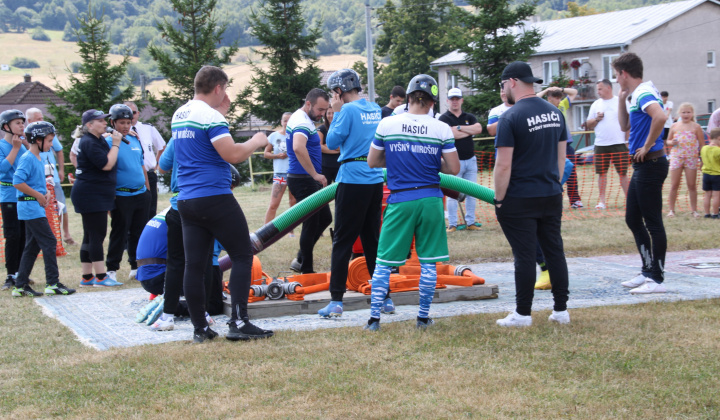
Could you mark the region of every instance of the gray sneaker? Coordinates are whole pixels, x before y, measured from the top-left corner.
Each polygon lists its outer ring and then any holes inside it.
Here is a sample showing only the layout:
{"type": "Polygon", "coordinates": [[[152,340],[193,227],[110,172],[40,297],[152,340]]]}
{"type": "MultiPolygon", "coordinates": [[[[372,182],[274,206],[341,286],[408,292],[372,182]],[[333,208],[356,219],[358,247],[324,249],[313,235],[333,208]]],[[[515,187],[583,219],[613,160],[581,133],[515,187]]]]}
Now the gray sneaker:
{"type": "Polygon", "coordinates": [[[291,263],[290,265],[290,269],[293,271],[300,273],[302,268],[302,267],[301,263],[296,259],[298,258],[294,258],[291,263]]]}

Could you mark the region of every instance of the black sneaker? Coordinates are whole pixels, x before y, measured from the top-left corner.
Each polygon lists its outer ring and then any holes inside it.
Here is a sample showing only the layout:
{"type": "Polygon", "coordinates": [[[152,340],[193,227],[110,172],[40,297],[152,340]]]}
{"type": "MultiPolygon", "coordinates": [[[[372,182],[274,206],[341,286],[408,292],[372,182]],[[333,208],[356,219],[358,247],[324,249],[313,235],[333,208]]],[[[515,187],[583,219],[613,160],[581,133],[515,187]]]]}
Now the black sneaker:
{"type": "Polygon", "coordinates": [[[422,319],[417,317],[416,328],[420,330],[425,330],[430,326],[434,325],[435,321],[434,320],[430,318],[426,318],[422,319]]]}
{"type": "Polygon", "coordinates": [[[43,295],[43,293],[33,290],[30,285],[26,285],[22,288],[18,287],[14,287],[12,291],[12,296],[15,297],[38,297],[43,295]]]}
{"type": "Polygon", "coordinates": [[[217,332],[208,327],[204,330],[200,329],[194,329],[193,342],[196,343],[202,343],[206,340],[212,340],[218,336],[217,332]]]}
{"type": "Polygon", "coordinates": [[[231,321],[228,323],[229,331],[225,338],[232,341],[242,340],[247,341],[253,339],[268,338],[274,335],[273,331],[260,328],[247,321],[231,321]],[[239,322],[241,326],[237,326],[239,322]]]}
{"type": "Polygon", "coordinates": [[[13,288],[15,284],[14,279],[12,276],[8,276],[4,284],[1,289],[2,290],[8,290],[13,288]]]}
{"type": "Polygon", "coordinates": [[[52,285],[47,285],[45,288],[45,294],[49,296],[54,295],[70,295],[76,292],[76,290],[68,287],[59,282],[52,285]]]}

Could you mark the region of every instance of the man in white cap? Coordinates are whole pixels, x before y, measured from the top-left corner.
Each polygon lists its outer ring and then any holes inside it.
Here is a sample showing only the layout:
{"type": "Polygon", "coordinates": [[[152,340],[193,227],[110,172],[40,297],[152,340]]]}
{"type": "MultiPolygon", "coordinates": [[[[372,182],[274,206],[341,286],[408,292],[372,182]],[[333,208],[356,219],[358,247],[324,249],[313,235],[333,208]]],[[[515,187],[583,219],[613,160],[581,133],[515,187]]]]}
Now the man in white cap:
{"type": "MultiPolygon", "coordinates": [[[[477,184],[477,161],[474,151],[474,145],[472,137],[482,133],[482,127],[474,115],[462,111],[463,97],[460,88],[453,88],[448,91],[448,110],[437,118],[451,127],[461,166],[457,176],[477,184]]],[[[475,213],[476,199],[472,197],[466,197],[466,203],[465,224],[468,230],[480,230],[480,223],[475,223],[475,213]]],[[[448,221],[447,233],[456,232],[458,225],[457,214],[458,200],[447,197],[448,221]]]]}

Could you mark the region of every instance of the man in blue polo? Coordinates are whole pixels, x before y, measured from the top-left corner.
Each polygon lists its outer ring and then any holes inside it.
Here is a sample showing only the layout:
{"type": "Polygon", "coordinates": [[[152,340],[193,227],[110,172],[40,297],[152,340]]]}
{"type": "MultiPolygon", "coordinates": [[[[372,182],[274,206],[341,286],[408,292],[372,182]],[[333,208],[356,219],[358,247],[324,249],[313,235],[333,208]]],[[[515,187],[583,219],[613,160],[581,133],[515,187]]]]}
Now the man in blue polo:
{"type": "MultiPolygon", "coordinates": [[[[332,74],[328,80],[328,87],[333,95],[331,103],[334,113],[333,121],[328,131],[327,144],[330,149],[340,148],[339,160],[341,164],[336,181],[338,185],[335,198],[335,226],[332,251],[330,284],[331,302],[318,313],[324,317],[341,316],[343,309],[342,301],[346,288],[348,265],[356,238],[360,236],[369,274],[374,272],[378,246],[383,192],[383,174],[380,168],[373,169],[368,166],[367,155],[381,117],[381,110],[379,106],[359,97],[362,89],[359,76],[353,69],[343,69],[332,74]]],[[[394,308],[390,299],[386,297],[384,307],[389,312],[394,312],[394,308]]]]}
{"type": "Polygon", "coordinates": [[[633,163],[633,174],[629,183],[626,207],[626,223],[633,234],[642,262],[642,272],[634,278],[622,283],[624,287],[631,288],[630,293],[635,294],[662,293],[667,292],[664,283],[664,269],[667,243],[667,239],[662,217],[662,187],[669,170],[669,163],[664,151],[663,130],[666,118],[660,93],[651,81],[643,82],[643,62],[635,53],[625,53],[612,62],[617,75],[617,81],[621,88],[618,105],[618,116],[621,129],[629,132],[629,150],[633,163]]]}
{"type": "MultiPolygon", "coordinates": [[[[303,107],[294,112],[287,123],[287,151],[289,160],[288,179],[288,188],[298,203],[328,185],[322,171],[321,165],[322,155],[319,136],[315,127],[315,122],[319,121],[328,109],[329,103],[329,96],[324,90],[314,88],[307,95],[303,107]]],[[[328,206],[324,205],[318,211],[303,222],[299,243],[300,247],[296,258],[291,264],[291,269],[304,273],[313,273],[313,251],[315,244],[323,232],[330,224],[332,220],[332,215],[328,206]]]]}

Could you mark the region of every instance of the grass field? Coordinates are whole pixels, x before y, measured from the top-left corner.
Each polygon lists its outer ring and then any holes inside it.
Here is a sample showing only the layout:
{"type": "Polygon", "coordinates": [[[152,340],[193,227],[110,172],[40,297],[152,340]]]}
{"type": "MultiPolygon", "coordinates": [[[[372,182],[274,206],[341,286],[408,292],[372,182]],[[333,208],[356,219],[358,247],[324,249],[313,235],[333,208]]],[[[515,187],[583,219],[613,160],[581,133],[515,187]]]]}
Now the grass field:
{"type": "MultiPolygon", "coordinates": [[[[74,418],[546,418],[718,418],[720,414],[720,358],[720,307],[717,300],[595,308],[572,310],[573,324],[560,327],[547,322],[547,312],[536,312],[534,327],[518,330],[503,330],[493,324],[500,314],[486,314],[440,319],[435,327],[421,334],[408,322],[385,324],[379,334],[370,334],[357,328],[298,332],[279,331],[273,339],[251,343],[233,343],[220,339],[201,345],[190,345],[189,341],[100,352],[84,347],[67,328],[44,315],[30,298],[12,299],[6,291],[0,298],[0,417],[9,419],[61,417],[74,418]]],[[[635,252],[632,238],[621,217],[565,221],[563,231],[568,257],[635,252]]],[[[480,232],[458,232],[449,238],[452,264],[510,260],[511,252],[498,226],[488,225],[480,232]]],[[[670,251],[717,247],[719,222],[679,217],[667,221],[670,251]]],[[[252,231],[261,226],[269,195],[269,186],[253,191],[244,188],[236,192],[252,231]]],[[[271,276],[285,270],[297,247],[297,238],[285,238],[258,255],[271,276]]],[[[77,245],[60,261],[61,281],[75,288],[80,278],[77,245]]],[[[327,234],[316,247],[317,270],[329,269],[330,240],[327,234]]],[[[81,236],[79,217],[71,211],[71,232],[78,241],[81,236]]],[[[42,279],[42,262],[37,263],[33,278],[42,279]]],[[[124,264],[118,279],[125,280],[129,268],[124,264]]],[[[168,195],[164,195],[157,208],[167,205],[168,195]]],[[[122,287],[140,287],[134,280],[122,287]]],[[[77,293],[92,293],[96,291],[83,289],[77,293]]]]}

